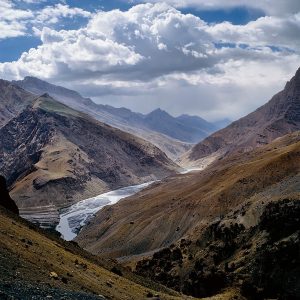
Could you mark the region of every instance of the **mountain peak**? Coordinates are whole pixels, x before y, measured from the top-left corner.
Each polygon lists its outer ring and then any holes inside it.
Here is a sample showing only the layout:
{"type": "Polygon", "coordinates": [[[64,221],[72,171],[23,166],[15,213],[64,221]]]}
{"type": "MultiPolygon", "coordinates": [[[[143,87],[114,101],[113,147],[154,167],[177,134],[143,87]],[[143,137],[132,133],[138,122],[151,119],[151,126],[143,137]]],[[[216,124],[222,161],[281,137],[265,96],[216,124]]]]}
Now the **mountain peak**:
{"type": "Polygon", "coordinates": [[[160,108],[158,108],[154,110],[147,115],[148,116],[166,116],[171,117],[171,115],[165,111],[160,108]]]}

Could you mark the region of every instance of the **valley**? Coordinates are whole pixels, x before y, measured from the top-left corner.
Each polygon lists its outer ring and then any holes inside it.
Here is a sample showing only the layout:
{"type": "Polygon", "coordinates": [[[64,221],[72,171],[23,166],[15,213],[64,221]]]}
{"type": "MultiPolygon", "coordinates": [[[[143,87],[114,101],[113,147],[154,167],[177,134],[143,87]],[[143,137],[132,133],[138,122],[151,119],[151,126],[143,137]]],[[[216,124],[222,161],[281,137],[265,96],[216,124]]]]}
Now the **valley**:
{"type": "Polygon", "coordinates": [[[109,126],[90,112],[101,109],[75,92],[34,79],[25,79],[35,85],[39,83],[58,98],[65,94],[64,101],[58,101],[49,94],[35,95],[8,81],[2,81],[1,85],[14,107],[10,114],[3,112],[0,130],[0,162],[1,172],[7,180],[9,192],[18,207],[21,218],[1,208],[1,228],[0,277],[4,285],[0,285],[0,295],[16,296],[21,293],[29,297],[32,293],[39,299],[48,295],[55,299],[62,296],[89,299],[264,299],[280,297],[293,300],[299,293],[299,218],[300,172],[299,71],[287,84],[285,89],[256,111],[207,137],[178,158],[168,155],[149,141],[132,134],[120,125],[113,127],[117,115],[135,117],[135,126],[148,129],[156,137],[162,134],[181,143],[188,142],[177,139],[195,125],[210,126],[198,118],[183,116],[177,117],[188,126],[179,131],[173,123],[175,118],[159,109],[143,117],[125,109],[104,108],[115,113],[109,126]],[[2,271],[11,268],[8,273],[2,271]]]}
{"type": "Polygon", "coordinates": [[[56,231],[58,231],[63,239],[69,241],[75,238],[79,232],[81,228],[88,224],[89,221],[93,218],[95,214],[105,206],[115,204],[122,199],[133,195],[137,193],[141,190],[145,188],[154,182],[150,182],[148,183],[144,183],[140,185],[126,187],[113,191],[108,192],[92,198],[83,200],[67,208],[60,211],[59,219],[60,219],[58,224],[56,227],[56,231]]]}

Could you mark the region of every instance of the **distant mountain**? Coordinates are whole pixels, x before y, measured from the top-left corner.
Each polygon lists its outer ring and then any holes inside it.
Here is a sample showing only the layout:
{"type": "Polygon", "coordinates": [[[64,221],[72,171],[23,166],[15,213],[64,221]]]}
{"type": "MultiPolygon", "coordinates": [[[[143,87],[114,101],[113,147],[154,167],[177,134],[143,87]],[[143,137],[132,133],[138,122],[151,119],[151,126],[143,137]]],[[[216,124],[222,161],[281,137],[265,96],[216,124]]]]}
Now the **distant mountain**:
{"type": "Polygon", "coordinates": [[[160,109],[158,109],[153,111],[144,117],[144,122],[147,126],[149,128],[155,131],[160,132],[173,138],[178,139],[182,141],[194,143],[198,142],[204,138],[212,132],[218,129],[212,124],[199,117],[184,115],[180,116],[176,118],[172,116],[166,112],[160,109]]]}
{"type": "Polygon", "coordinates": [[[196,164],[200,161],[209,156],[218,157],[238,152],[243,152],[248,151],[266,144],[279,137],[300,129],[300,68],[296,74],[286,85],[284,90],[275,95],[269,102],[248,115],[234,122],[227,127],[211,135],[195,146],[187,153],[183,156],[181,160],[183,164],[196,164]]]}
{"type": "Polygon", "coordinates": [[[178,167],[159,149],[146,141],[100,122],[53,99],[48,94],[44,94],[31,103],[18,115],[0,129],[0,170],[7,179],[14,199],[21,208],[27,208],[49,206],[62,207],[116,188],[159,179],[175,173],[178,167]]]}
{"type": "Polygon", "coordinates": [[[14,81],[13,83],[37,95],[47,93],[57,100],[75,109],[89,114],[100,121],[120,129],[131,133],[150,141],[164,151],[170,157],[174,159],[188,150],[192,145],[189,144],[198,142],[217,129],[215,125],[208,122],[200,118],[196,117],[183,116],[176,118],[159,109],[152,112],[147,115],[133,112],[125,108],[117,108],[107,105],[95,104],[91,99],[82,97],[79,93],[59,86],[54,85],[33,77],[26,77],[21,81],[14,81]]]}

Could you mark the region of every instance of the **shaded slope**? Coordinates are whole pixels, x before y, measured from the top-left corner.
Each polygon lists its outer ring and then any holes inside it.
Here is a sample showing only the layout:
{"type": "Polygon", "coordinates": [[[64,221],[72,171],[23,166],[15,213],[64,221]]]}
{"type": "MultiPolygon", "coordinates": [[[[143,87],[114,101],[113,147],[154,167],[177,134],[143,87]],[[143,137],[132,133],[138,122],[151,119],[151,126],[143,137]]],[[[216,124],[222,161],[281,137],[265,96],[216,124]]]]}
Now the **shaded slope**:
{"type": "Polygon", "coordinates": [[[83,247],[92,252],[105,256],[121,257],[139,254],[143,255],[148,252],[170,245],[185,236],[196,236],[214,219],[226,213],[256,194],[266,192],[266,196],[272,195],[273,191],[280,195],[285,195],[286,189],[276,189],[289,179],[291,180],[291,190],[298,190],[297,179],[300,168],[300,134],[299,132],[275,141],[271,144],[257,149],[253,152],[235,156],[215,163],[202,172],[175,176],[153,186],[132,197],[123,200],[114,206],[105,208],[97,214],[90,224],[81,231],[77,240],[83,247]]]}
{"type": "Polygon", "coordinates": [[[197,164],[197,161],[210,155],[217,154],[221,156],[239,152],[243,152],[251,150],[257,147],[262,146],[270,142],[276,138],[300,129],[300,68],[293,78],[286,84],[285,89],[277,94],[267,103],[250,114],[233,123],[227,127],[213,134],[195,146],[181,158],[182,163],[197,164]]]}
{"type": "Polygon", "coordinates": [[[15,214],[19,215],[19,210],[17,206],[13,200],[11,198],[7,189],[7,185],[6,180],[3,176],[0,175],[0,205],[15,214]]]}
{"type": "Polygon", "coordinates": [[[162,178],[176,172],[177,166],[161,151],[151,144],[143,140],[99,122],[84,114],[74,110],[54,100],[46,94],[36,100],[36,101],[0,130],[0,167],[3,174],[8,178],[8,182],[12,189],[12,196],[21,208],[52,205],[59,207],[68,205],[82,199],[91,197],[112,189],[162,178]]]}

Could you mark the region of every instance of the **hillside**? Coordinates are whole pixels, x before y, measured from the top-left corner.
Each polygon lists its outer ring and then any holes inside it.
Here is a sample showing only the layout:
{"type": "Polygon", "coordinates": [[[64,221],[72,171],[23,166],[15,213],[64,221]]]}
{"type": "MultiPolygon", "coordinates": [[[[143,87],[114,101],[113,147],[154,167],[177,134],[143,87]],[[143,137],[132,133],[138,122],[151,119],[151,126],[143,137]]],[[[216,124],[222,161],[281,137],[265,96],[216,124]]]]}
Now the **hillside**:
{"type": "Polygon", "coordinates": [[[102,261],[82,250],[73,243],[67,243],[44,231],[0,208],[0,299],[20,299],[24,300],[35,299],[79,299],[83,300],[128,299],[146,299],[148,294],[159,295],[161,299],[184,299],[177,293],[145,279],[144,280],[115,265],[115,263],[102,261]],[[122,276],[113,273],[109,269],[117,270],[122,276]]]}
{"type": "Polygon", "coordinates": [[[134,112],[125,108],[117,108],[107,105],[96,104],[91,99],[82,97],[78,92],[54,85],[33,77],[25,77],[22,81],[13,81],[13,83],[37,95],[47,93],[59,101],[77,110],[85,112],[100,121],[148,140],[165,152],[171,158],[177,158],[192,147],[192,143],[196,143],[206,137],[211,133],[217,130],[219,127],[212,124],[199,117],[184,115],[176,118],[164,111],[158,109],[146,115],[134,112]]]}
{"type": "Polygon", "coordinates": [[[175,173],[178,168],[163,152],[148,142],[99,122],[52,99],[49,95],[45,94],[37,99],[16,117],[0,129],[0,170],[6,178],[11,189],[11,194],[21,209],[32,208],[39,208],[44,212],[43,207],[57,208],[72,204],[77,201],[97,195],[103,192],[121,187],[160,179],[175,173]]]}
{"type": "Polygon", "coordinates": [[[300,166],[299,148],[300,144],[300,132],[275,141],[271,144],[258,149],[250,153],[241,154],[213,164],[202,172],[196,172],[170,177],[132,197],[123,200],[113,206],[105,208],[101,211],[97,215],[80,233],[77,240],[83,247],[96,254],[107,255],[117,257],[128,255],[140,254],[167,246],[188,234],[195,235],[209,222],[246,201],[256,194],[265,192],[269,196],[273,191],[285,196],[285,189],[277,191],[275,187],[286,183],[291,184],[291,190],[295,193],[299,187],[292,185],[297,177],[300,166]]]}
{"type": "Polygon", "coordinates": [[[281,295],[285,299],[291,299],[299,294],[299,253],[299,202],[300,190],[299,186],[300,172],[300,132],[295,132],[251,152],[235,155],[214,163],[204,171],[181,175],[169,178],[158,184],[99,212],[89,225],[83,228],[76,240],[83,247],[89,251],[104,257],[115,257],[125,264],[134,267],[137,262],[137,272],[184,293],[199,297],[211,296],[229,286],[235,286],[241,290],[247,299],[277,298],[281,295]],[[165,249],[153,255],[156,250],[165,249]]]}
{"type": "Polygon", "coordinates": [[[279,137],[300,129],[300,68],[294,76],[286,85],[284,90],[275,95],[270,101],[255,111],[235,122],[223,129],[211,135],[195,146],[183,156],[180,160],[183,165],[199,165],[209,157],[214,158],[225,156],[235,153],[249,151],[253,149],[264,145],[279,137]]]}

